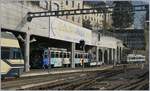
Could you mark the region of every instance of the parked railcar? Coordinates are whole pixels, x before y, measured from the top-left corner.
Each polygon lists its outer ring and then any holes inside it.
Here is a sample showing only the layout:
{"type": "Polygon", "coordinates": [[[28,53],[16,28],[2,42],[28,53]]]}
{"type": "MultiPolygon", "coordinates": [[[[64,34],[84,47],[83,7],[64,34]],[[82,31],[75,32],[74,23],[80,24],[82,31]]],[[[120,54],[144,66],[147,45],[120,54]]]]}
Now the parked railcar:
{"type": "Polygon", "coordinates": [[[145,56],[138,54],[128,54],[127,59],[127,63],[145,63],[145,56]]]}
{"type": "MultiPolygon", "coordinates": [[[[70,67],[71,65],[71,53],[66,50],[54,48],[48,48],[44,50],[44,52],[43,56],[44,58],[46,54],[48,57],[52,68],[55,67],[70,67]]],[[[86,67],[90,65],[88,57],[88,53],[83,52],[79,51],[76,51],[75,54],[75,59],[74,60],[76,68],[77,67],[81,67],[83,64],[83,62],[85,67],[86,65],[86,67]]]]}
{"type": "Polygon", "coordinates": [[[44,55],[47,55],[49,59],[51,66],[52,67],[69,67],[70,65],[70,52],[68,52],[65,50],[57,50],[54,48],[49,48],[44,50],[44,55]]]}

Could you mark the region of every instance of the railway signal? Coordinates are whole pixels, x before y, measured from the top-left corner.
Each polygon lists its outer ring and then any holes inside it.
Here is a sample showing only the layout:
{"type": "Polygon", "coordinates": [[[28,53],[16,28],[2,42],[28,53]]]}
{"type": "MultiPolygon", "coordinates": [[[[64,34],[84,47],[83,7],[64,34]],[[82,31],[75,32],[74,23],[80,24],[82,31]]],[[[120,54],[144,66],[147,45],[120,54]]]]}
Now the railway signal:
{"type": "Polygon", "coordinates": [[[82,50],[84,50],[85,45],[85,41],[84,40],[80,40],[80,44],[79,42],[80,48],[82,50]]]}

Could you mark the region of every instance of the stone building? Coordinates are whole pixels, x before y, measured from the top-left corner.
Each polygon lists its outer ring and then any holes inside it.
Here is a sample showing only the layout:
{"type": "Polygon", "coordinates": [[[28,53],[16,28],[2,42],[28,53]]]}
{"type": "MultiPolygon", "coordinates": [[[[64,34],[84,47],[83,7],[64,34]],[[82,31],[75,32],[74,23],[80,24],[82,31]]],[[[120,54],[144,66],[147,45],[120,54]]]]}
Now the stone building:
{"type": "MultiPolygon", "coordinates": [[[[81,26],[88,28],[92,30],[99,30],[103,28],[104,15],[103,13],[100,13],[96,14],[91,14],[77,15],[61,16],[59,18],[70,22],[78,25],[81,26]]],[[[105,4],[105,2],[99,1],[91,2],[91,1],[75,0],[51,0],[51,10],[61,10],[76,9],[91,8],[92,8],[100,6],[104,6],[105,4]]],[[[109,21],[110,24],[109,18],[110,19],[110,14],[108,15],[107,13],[106,15],[106,21],[109,21]]]]}
{"type": "MultiPolygon", "coordinates": [[[[81,0],[51,0],[51,8],[52,12],[54,10],[62,10],[77,9],[82,9],[83,1],[81,0]]],[[[71,15],[67,16],[59,16],[59,18],[69,22],[73,23],[77,25],[82,26],[82,15],[71,15]]]]}

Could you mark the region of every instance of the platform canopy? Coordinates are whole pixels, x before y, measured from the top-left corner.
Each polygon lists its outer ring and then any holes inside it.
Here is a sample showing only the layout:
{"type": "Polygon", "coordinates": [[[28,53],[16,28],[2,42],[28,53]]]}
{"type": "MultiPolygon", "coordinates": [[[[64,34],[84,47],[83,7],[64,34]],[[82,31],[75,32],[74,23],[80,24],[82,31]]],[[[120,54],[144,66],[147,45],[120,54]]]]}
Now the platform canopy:
{"type": "Polygon", "coordinates": [[[122,41],[113,37],[106,36],[102,36],[100,40],[99,42],[98,40],[97,46],[100,47],[108,48],[112,48],[116,49],[118,45],[118,47],[124,47],[122,41]]]}
{"type": "Polygon", "coordinates": [[[92,34],[91,30],[87,29],[77,25],[73,24],[69,22],[67,22],[63,20],[53,17],[51,17],[50,22],[51,22],[50,27],[51,27],[50,32],[50,38],[54,38],[55,39],[67,41],[79,43],[80,40],[85,40],[85,43],[90,45],[91,43],[92,45],[92,34]]]}

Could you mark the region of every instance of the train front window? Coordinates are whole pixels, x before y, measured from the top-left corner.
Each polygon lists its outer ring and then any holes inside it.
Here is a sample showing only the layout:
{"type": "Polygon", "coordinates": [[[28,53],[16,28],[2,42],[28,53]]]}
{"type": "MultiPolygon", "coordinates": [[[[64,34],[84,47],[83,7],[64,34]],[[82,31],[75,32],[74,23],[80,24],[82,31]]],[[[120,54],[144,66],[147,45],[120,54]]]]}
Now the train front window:
{"type": "Polygon", "coordinates": [[[1,58],[4,59],[9,59],[10,52],[10,48],[8,48],[2,47],[1,50],[1,58]]]}
{"type": "Polygon", "coordinates": [[[11,58],[16,59],[21,59],[22,58],[20,49],[14,49],[13,52],[13,57],[11,58]]]}

